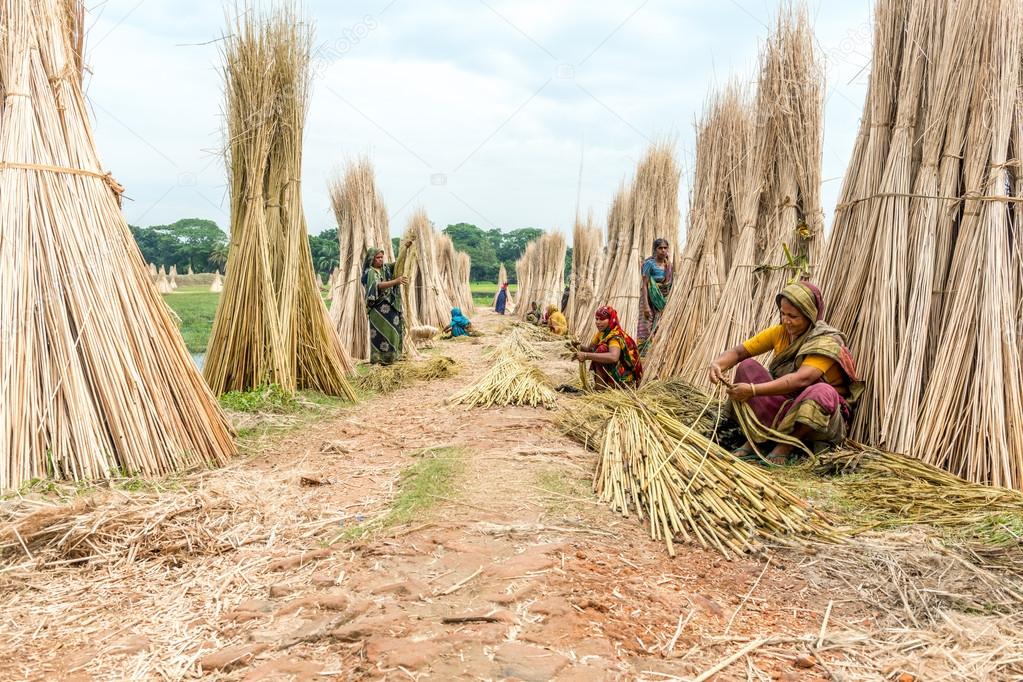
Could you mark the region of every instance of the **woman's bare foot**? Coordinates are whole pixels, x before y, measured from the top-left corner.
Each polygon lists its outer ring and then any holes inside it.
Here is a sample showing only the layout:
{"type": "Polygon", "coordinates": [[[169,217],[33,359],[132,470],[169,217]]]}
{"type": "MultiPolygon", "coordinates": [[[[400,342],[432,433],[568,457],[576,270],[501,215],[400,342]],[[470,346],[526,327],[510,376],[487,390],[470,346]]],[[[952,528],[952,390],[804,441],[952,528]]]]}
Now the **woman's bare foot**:
{"type": "Polygon", "coordinates": [[[768,461],[772,464],[781,466],[786,464],[789,457],[794,448],[790,445],[782,444],[777,444],[771,451],[768,456],[768,461]]]}
{"type": "Polygon", "coordinates": [[[742,446],[732,452],[732,455],[737,458],[745,460],[750,458],[755,454],[755,450],[752,444],[747,440],[742,446]]]}

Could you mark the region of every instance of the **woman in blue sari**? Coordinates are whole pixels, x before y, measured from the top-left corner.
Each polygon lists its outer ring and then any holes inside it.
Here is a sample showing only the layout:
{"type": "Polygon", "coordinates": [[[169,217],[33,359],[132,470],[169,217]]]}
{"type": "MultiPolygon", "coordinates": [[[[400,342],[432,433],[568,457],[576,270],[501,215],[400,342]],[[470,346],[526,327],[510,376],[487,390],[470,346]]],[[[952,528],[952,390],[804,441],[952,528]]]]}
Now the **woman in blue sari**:
{"type": "Polygon", "coordinates": [[[503,283],[496,299],[495,310],[498,314],[504,315],[506,311],[507,300],[508,296],[507,283],[503,283]]]}
{"type": "Polygon", "coordinates": [[[638,327],[637,340],[641,355],[645,353],[651,339],[655,332],[670,293],[673,279],[673,269],[669,257],[669,245],[666,239],[658,238],[653,245],[653,255],[644,261],[642,267],[642,289],[640,297],[640,316],[638,327]]]}
{"type": "Polygon", "coordinates": [[[449,326],[450,332],[452,337],[469,336],[471,332],[471,321],[463,315],[460,308],[452,308],[451,313],[452,318],[449,326]]]}

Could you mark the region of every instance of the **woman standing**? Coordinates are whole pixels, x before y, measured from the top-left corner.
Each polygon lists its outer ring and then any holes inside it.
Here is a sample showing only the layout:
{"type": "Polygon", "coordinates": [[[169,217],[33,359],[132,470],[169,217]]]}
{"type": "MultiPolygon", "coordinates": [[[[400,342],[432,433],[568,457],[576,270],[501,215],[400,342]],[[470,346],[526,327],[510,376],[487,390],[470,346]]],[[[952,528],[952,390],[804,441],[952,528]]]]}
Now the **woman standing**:
{"type": "Polygon", "coordinates": [[[508,296],[508,284],[503,282],[497,296],[495,306],[495,310],[498,314],[505,315],[508,296]]]}
{"type": "Polygon", "coordinates": [[[614,308],[607,306],[598,309],[595,314],[595,322],[598,329],[590,344],[583,347],[576,357],[579,362],[590,361],[596,387],[607,388],[636,387],[642,376],[642,366],[636,342],[620,326],[618,315],[614,308]]]}
{"type": "MultiPolygon", "coordinates": [[[[863,384],[857,378],[855,364],[842,333],[824,322],[824,299],[819,289],[806,281],[786,286],[776,298],[781,323],[761,332],[742,344],[721,354],[708,369],[711,383],[725,382],[723,372],[736,365],[735,384],[728,389],[728,395],[734,402],[747,402],[759,423],[782,434],[795,437],[809,446],[835,444],[843,440],[852,416],[852,407],[863,391],[863,384]],[[770,351],[774,353],[769,370],[751,358],[770,351]]],[[[769,461],[782,465],[794,449],[791,444],[778,443],[770,453],[769,461]]],[[[735,455],[748,456],[754,451],[748,441],[735,455]]]]}
{"type": "Polygon", "coordinates": [[[394,263],[384,263],[384,253],[382,249],[371,247],[366,250],[364,261],[364,270],[361,280],[364,290],[369,322],[371,350],[370,361],[374,364],[387,365],[401,359],[401,351],[403,343],[404,323],[400,285],[409,283],[407,277],[394,277],[394,263]]]}
{"type": "Polygon", "coordinates": [[[651,339],[654,334],[670,293],[673,279],[673,267],[669,260],[669,245],[666,239],[658,238],[653,242],[653,255],[645,260],[642,265],[642,289],[640,297],[640,316],[637,336],[641,355],[645,353],[651,339]]]}

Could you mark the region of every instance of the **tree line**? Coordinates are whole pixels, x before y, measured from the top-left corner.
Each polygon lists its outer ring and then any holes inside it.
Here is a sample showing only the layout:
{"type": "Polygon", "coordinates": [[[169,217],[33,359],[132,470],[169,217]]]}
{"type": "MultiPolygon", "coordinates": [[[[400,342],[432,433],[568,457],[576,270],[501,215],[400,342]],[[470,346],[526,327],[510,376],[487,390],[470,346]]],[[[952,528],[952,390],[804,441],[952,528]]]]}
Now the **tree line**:
{"type": "MultiPolygon", "coordinates": [[[[223,271],[227,261],[229,239],[227,235],[214,221],[196,218],[186,218],[167,225],[156,225],[147,227],[129,226],[136,242],[146,262],[167,267],[176,266],[179,273],[185,273],[190,266],[195,272],[223,271]]],[[[496,229],[485,230],[466,222],[446,226],[444,231],[453,241],[455,248],[468,254],[471,259],[471,280],[476,281],[496,281],[500,265],[505,264],[510,282],[515,283],[514,263],[522,254],[528,242],[540,236],[544,232],[536,228],[522,228],[506,232],[496,229]]],[[[326,277],[339,265],[339,244],[336,229],[328,229],[308,238],[314,268],[319,275],[326,277]]],[[[566,281],[570,270],[571,253],[570,247],[566,259],[566,281]]],[[[398,241],[395,237],[394,248],[398,241]]]]}

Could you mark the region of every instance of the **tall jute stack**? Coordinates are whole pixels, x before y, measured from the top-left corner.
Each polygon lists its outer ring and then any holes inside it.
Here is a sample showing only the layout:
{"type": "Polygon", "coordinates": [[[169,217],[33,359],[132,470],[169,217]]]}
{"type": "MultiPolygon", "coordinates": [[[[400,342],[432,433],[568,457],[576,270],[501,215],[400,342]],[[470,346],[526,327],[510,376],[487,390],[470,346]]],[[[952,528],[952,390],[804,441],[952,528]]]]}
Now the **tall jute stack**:
{"type": "Polygon", "coordinates": [[[712,100],[697,135],[697,156],[686,243],[668,304],[647,360],[645,378],[654,379],[681,375],[692,381],[705,382],[706,366],[718,353],[777,321],[775,297],[787,282],[812,274],[820,259],[823,217],[820,202],[820,174],[822,139],[823,78],[805,8],[784,7],[777,20],[776,27],[761,52],[755,104],[751,107],[745,85],[734,83],[712,100]]]}
{"type": "Polygon", "coordinates": [[[452,302],[444,281],[438,255],[436,234],[425,212],[421,208],[412,213],[402,239],[402,248],[397,261],[396,274],[407,276],[410,282],[402,291],[407,327],[429,326],[441,329],[449,323],[452,302]]]}
{"type": "Polygon", "coordinates": [[[617,310],[623,327],[631,336],[636,334],[639,318],[639,298],[642,279],[641,270],[643,259],[651,254],[653,241],[660,237],[666,238],[673,248],[677,248],[679,237],[678,193],[680,173],[675,157],[672,142],[659,142],[651,145],[637,167],[636,177],[627,190],[620,188],[613,202],[608,221],[608,239],[600,288],[596,297],[596,306],[611,305],[617,310]]]}
{"type": "Polygon", "coordinates": [[[302,135],[308,98],[311,29],[291,9],[284,9],[265,19],[250,10],[239,15],[232,33],[224,42],[225,78],[227,93],[228,165],[231,187],[231,245],[225,283],[210,338],[204,375],[215,392],[246,390],[273,383],[288,391],[305,388],[354,399],[354,393],[346,377],[354,368],[330,322],[312,264],[300,191],[302,135]]]}
{"type": "Polygon", "coordinates": [[[524,320],[528,312],[530,303],[536,302],[543,312],[549,304],[559,307],[564,288],[564,268],[567,245],[563,234],[556,232],[542,234],[539,238],[528,243],[522,257],[516,262],[516,270],[520,305],[517,309],[517,315],[524,320]]]}
{"type": "Polygon", "coordinates": [[[570,331],[578,337],[588,340],[593,324],[592,320],[596,307],[596,291],[599,285],[599,278],[603,262],[604,248],[602,230],[597,226],[591,213],[584,222],[577,218],[573,231],[572,265],[570,279],[570,294],[567,315],[570,331]]]}
{"type": "Polygon", "coordinates": [[[857,416],[853,435],[892,449],[902,449],[972,481],[1023,488],[1023,407],[1021,403],[1020,292],[1021,256],[1018,244],[1020,129],[1023,123],[1020,106],[1022,25],[1020,0],[969,0],[951,5],[915,0],[887,0],[876,5],[875,48],[866,112],[828,247],[824,284],[834,294],[831,317],[848,331],[869,386],[857,416]]]}
{"type": "Polygon", "coordinates": [[[476,310],[471,287],[471,257],[466,253],[457,251],[455,264],[456,266],[456,285],[461,294],[461,297],[465,304],[463,308],[463,312],[468,315],[474,315],[476,310]]]}
{"type": "Polygon", "coordinates": [[[741,153],[738,149],[739,138],[732,132],[740,127],[743,116],[737,91],[734,87],[708,101],[704,116],[697,126],[695,174],[688,218],[687,240],[674,279],[673,287],[645,363],[645,377],[649,379],[666,378],[679,374],[718,302],[728,268],[726,260],[727,244],[734,230],[730,223],[735,219],[729,208],[729,174],[735,166],[741,153]]]}
{"type": "Polygon", "coordinates": [[[469,279],[470,275],[471,263],[468,255],[457,251],[450,237],[443,233],[435,232],[434,237],[440,278],[453,306],[460,308],[465,315],[471,315],[475,312],[469,279]]]}
{"type": "Polygon", "coordinates": [[[815,273],[823,250],[823,213],[820,201],[824,79],[820,58],[814,47],[816,43],[805,6],[785,5],[780,12],[774,30],[761,53],[757,95],[757,124],[765,138],[761,141],[765,175],[762,188],[763,213],[758,240],[758,276],[755,305],[757,329],[778,323],[775,296],[789,282],[815,273]]]}
{"type": "Polygon", "coordinates": [[[376,188],[373,168],[368,158],[364,157],[348,164],[343,175],[334,176],[329,187],[332,207],[336,219],[339,244],[339,271],[331,280],[331,320],[344,346],[353,359],[369,359],[369,331],[364,289],[361,282],[366,249],[372,247],[384,249],[386,263],[394,261],[386,207],[376,188]]]}
{"type": "Polygon", "coordinates": [[[200,376],[155,286],[118,206],[119,185],[102,169],[81,87],[82,3],[59,0],[3,0],[0,9],[0,352],[0,489],[13,488],[32,478],[54,477],[81,480],[128,474],[157,475],[189,467],[222,464],[234,453],[232,435],[219,406],[200,376]]]}

